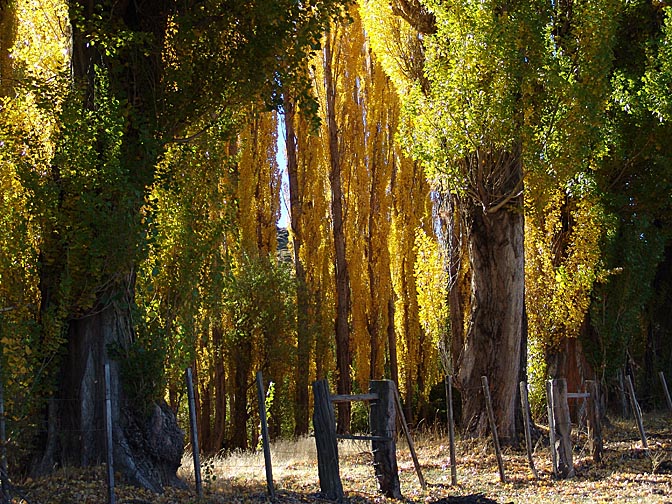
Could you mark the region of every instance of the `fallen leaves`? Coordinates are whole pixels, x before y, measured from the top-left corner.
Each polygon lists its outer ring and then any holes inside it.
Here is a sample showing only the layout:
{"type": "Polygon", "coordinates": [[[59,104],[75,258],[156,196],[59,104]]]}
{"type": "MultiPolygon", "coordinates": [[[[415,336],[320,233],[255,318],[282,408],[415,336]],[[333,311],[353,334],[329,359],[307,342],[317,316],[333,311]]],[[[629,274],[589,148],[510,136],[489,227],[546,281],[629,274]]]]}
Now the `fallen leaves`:
{"type": "MultiPolygon", "coordinates": [[[[672,504],[672,475],[667,467],[672,467],[672,426],[669,420],[655,417],[647,424],[651,441],[649,452],[639,448],[637,431],[626,422],[617,423],[604,433],[605,447],[603,464],[595,465],[582,448],[584,440],[576,438],[575,468],[577,476],[569,481],[553,479],[548,446],[535,449],[534,460],[540,479],[532,477],[524,450],[505,449],[504,456],[507,483],[500,483],[495,456],[488,441],[471,439],[460,441],[457,446],[458,486],[450,486],[450,463],[446,441],[436,434],[416,437],[415,444],[428,486],[425,491],[420,487],[408,449],[402,441],[398,446],[398,462],[402,493],[408,503],[431,504],[539,503],[544,504],[600,503],[621,503],[672,504]]],[[[268,504],[263,460],[258,454],[237,454],[230,457],[217,456],[207,463],[213,478],[204,482],[204,499],[199,500],[191,480],[191,490],[168,489],[160,495],[119,483],[116,489],[117,504],[268,504]]],[[[104,468],[61,469],[48,478],[24,481],[12,504],[107,504],[104,468]]],[[[273,457],[274,477],[278,502],[289,504],[327,504],[320,496],[315,449],[313,440],[301,440],[293,445],[284,442],[273,457]]],[[[341,478],[349,504],[384,504],[392,502],[378,494],[370,455],[363,443],[343,443],[339,445],[341,478]]],[[[189,467],[186,463],[182,476],[189,481],[189,467]]]]}

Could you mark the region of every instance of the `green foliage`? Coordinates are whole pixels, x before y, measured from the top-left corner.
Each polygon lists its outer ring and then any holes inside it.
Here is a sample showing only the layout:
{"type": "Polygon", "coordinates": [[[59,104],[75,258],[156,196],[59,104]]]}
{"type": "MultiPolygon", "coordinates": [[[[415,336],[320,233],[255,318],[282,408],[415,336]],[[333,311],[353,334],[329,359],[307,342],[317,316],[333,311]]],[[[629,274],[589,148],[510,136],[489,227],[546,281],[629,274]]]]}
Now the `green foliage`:
{"type": "MultiPolygon", "coordinates": [[[[670,9],[659,10],[647,1],[627,2],[622,15],[620,36],[615,48],[615,68],[611,82],[611,105],[608,110],[607,136],[610,151],[597,175],[597,182],[602,191],[606,209],[610,217],[610,226],[602,246],[606,268],[613,273],[595,289],[590,314],[592,332],[583,341],[590,360],[605,378],[613,378],[617,370],[625,365],[627,354],[639,363],[643,362],[649,344],[658,345],[657,341],[666,337],[657,331],[652,308],[662,301],[654,286],[657,272],[664,258],[664,252],[672,237],[668,229],[672,216],[669,195],[672,190],[672,151],[668,140],[670,135],[669,94],[671,60],[670,43],[670,9]]],[[[652,364],[659,367],[654,351],[652,364]]]]}
{"type": "Polygon", "coordinates": [[[291,360],[295,316],[294,291],[294,279],[288,266],[283,263],[278,263],[269,257],[261,256],[256,257],[243,253],[239,262],[233,264],[231,270],[225,278],[225,294],[223,298],[223,307],[231,324],[228,333],[228,341],[234,346],[245,340],[251,340],[258,351],[264,355],[262,366],[269,369],[273,361],[288,364],[291,360]]]}
{"type": "MultiPolygon", "coordinates": [[[[265,420],[268,426],[271,418],[271,410],[275,397],[275,383],[271,381],[268,386],[265,396],[264,403],[266,415],[265,420]]],[[[259,451],[263,449],[263,438],[261,434],[260,435],[256,446],[256,450],[259,451]]],[[[261,423],[259,427],[261,433],[261,423]]]]}
{"type": "Polygon", "coordinates": [[[125,350],[118,345],[112,345],[107,349],[109,357],[119,363],[123,391],[133,410],[148,415],[152,410],[153,405],[163,397],[166,385],[164,377],[164,365],[165,353],[162,348],[155,348],[150,345],[145,337],[136,341],[125,350]]]}

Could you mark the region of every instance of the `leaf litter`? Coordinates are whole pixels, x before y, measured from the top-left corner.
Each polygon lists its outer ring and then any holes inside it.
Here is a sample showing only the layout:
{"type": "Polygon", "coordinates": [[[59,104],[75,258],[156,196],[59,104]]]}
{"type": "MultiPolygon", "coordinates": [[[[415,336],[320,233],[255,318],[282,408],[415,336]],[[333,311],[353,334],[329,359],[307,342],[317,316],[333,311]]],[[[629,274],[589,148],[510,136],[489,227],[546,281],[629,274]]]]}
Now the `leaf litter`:
{"type": "MultiPolygon", "coordinates": [[[[525,448],[505,448],[503,453],[506,482],[501,483],[492,443],[482,439],[462,439],[456,443],[457,485],[451,485],[451,469],[447,436],[438,430],[416,434],[415,445],[427,487],[422,490],[407,444],[400,440],[397,446],[399,475],[404,501],[409,504],[470,504],[515,503],[528,504],[621,503],[672,504],[672,416],[654,415],[646,419],[649,450],[643,450],[634,421],[617,421],[603,431],[605,449],[602,463],[596,465],[588,454],[586,435],[574,432],[574,462],[576,477],[566,480],[554,480],[547,439],[542,436],[534,451],[534,462],[540,478],[534,478],[528,464],[525,448]]],[[[187,453],[179,474],[188,484],[189,490],[168,488],[160,495],[117,482],[115,492],[117,504],[221,504],[265,504],[271,501],[266,490],[263,454],[259,453],[234,453],[205,458],[203,464],[203,496],[200,500],[195,490],[192,461],[187,453]]],[[[104,504],[108,503],[104,467],[78,469],[72,468],[61,469],[48,477],[20,482],[12,493],[12,504],[104,504]]],[[[295,441],[282,441],[273,444],[272,457],[276,502],[291,504],[325,504],[329,502],[320,495],[314,439],[306,438],[295,441]]],[[[353,504],[385,504],[394,500],[383,497],[378,491],[369,448],[365,442],[339,442],[339,466],[346,500],[353,504]]]]}

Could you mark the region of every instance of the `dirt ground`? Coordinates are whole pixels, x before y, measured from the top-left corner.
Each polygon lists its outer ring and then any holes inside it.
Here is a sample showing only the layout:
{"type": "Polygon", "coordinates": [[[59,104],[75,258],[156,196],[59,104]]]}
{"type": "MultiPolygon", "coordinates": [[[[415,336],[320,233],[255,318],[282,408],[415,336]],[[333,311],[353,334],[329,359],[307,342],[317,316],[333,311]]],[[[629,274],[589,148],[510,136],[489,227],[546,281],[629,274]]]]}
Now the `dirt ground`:
{"type": "MultiPolygon", "coordinates": [[[[647,416],[645,421],[649,450],[644,450],[634,421],[619,421],[603,431],[605,449],[603,463],[595,464],[588,455],[586,436],[575,429],[574,464],[577,476],[567,480],[554,480],[547,440],[542,436],[536,444],[533,457],[540,478],[535,479],[529,467],[525,450],[504,449],[503,454],[506,482],[501,482],[496,458],[490,442],[482,440],[458,440],[456,447],[457,486],[451,485],[451,469],[447,436],[438,430],[416,434],[415,446],[427,488],[422,489],[406,442],[399,441],[397,451],[401,489],[405,502],[422,504],[481,503],[561,504],[582,503],[621,503],[672,504],[672,414],[647,416]]],[[[167,489],[161,496],[117,483],[116,504],[265,503],[270,501],[265,476],[263,454],[258,453],[239,453],[206,458],[202,462],[203,497],[199,499],[195,489],[192,459],[186,455],[180,473],[190,490],[167,489]]],[[[272,463],[276,503],[328,503],[320,494],[314,439],[306,438],[295,441],[282,441],[272,445],[272,463]]],[[[107,491],[103,468],[60,470],[48,479],[21,482],[12,490],[13,504],[107,504],[107,491]]],[[[354,504],[362,503],[383,504],[391,501],[378,492],[368,443],[361,441],[339,442],[340,473],[346,500],[354,504]]]]}

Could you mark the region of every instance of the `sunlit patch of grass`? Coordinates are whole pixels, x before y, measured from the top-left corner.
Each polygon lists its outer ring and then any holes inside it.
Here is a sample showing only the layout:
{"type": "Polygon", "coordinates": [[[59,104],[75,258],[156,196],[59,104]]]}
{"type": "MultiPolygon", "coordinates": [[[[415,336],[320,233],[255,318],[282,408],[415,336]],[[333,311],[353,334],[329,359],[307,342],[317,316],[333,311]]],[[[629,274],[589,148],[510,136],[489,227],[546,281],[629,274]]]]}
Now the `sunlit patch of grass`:
{"type": "MultiPolygon", "coordinates": [[[[548,439],[542,439],[535,445],[534,462],[540,478],[535,479],[529,467],[525,449],[505,448],[503,454],[507,483],[501,483],[492,443],[489,439],[458,439],[456,449],[457,486],[451,485],[451,463],[447,436],[439,428],[415,434],[414,442],[427,488],[421,488],[408,445],[402,437],[397,442],[397,455],[401,491],[408,504],[442,504],[488,502],[526,504],[621,503],[672,504],[672,422],[669,417],[655,417],[651,422],[647,416],[645,423],[650,441],[648,453],[641,449],[638,431],[633,422],[616,420],[604,434],[605,451],[602,464],[595,464],[587,452],[585,433],[574,434],[576,478],[558,481],[553,477],[548,439]]],[[[263,452],[236,452],[202,458],[203,496],[200,501],[195,497],[192,454],[185,455],[179,474],[191,486],[189,491],[168,490],[159,497],[119,483],[116,494],[121,501],[166,504],[200,502],[204,504],[266,504],[268,500],[263,452]]],[[[279,504],[327,504],[320,494],[315,439],[307,437],[294,441],[278,441],[271,446],[274,482],[279,504]]],[[[68,469],[60,470],[49,478],[26,482],[22,489],[31,503],[102,504],[106,501],[103,469],[68,469]],[[60,500],[54,502],[53,495],[58,495],[60,500]]],[[[339,441],[339,466],[344,491],[350,504],[395,504],[378,492],[369,442],[361,441],[339,441]]],[[[540,429],[543,437],[548,430],[540,429]]]]}

